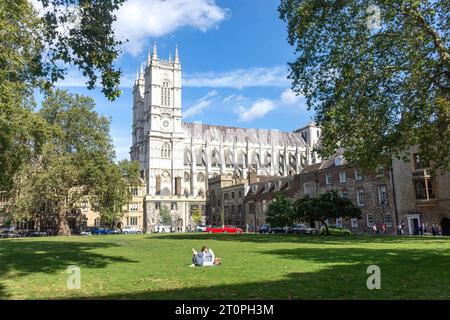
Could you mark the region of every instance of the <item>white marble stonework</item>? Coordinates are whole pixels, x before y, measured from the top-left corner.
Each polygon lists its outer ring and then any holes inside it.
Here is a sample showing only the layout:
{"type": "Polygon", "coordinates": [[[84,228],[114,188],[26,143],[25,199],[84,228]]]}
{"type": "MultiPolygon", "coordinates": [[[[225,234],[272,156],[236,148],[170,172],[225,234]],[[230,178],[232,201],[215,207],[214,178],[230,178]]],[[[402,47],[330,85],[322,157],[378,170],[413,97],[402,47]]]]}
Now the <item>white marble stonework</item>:
{"type": "Polygon", "coordinates": [[[248,172],[255,171],[259,175],[273,175],[284,176],[300,172],[303,166],[320,161],[312,151],[319,138],[320,130],[312,123],[294,132],[282,132],[275,130],[247,129],[234,127],[216,126],[182,122],[182,101],[181,66],[177,47],[173,60],[162,60],[158,58],[155,45],[152,54],[148,56],[148,60],[138,73],[134,90],[131,159],[139,162],[142,175],[146,181],[149,199],[156,197],[160,200],[165,198],[171,199],[175,196],[204,198],[207,191],[207,179],[221,174],[247,177],[248,172]],[[176,180],[181,184],[177,195],[176,180]],[[158,190],[157,181],[161,182],[158,190]]]}

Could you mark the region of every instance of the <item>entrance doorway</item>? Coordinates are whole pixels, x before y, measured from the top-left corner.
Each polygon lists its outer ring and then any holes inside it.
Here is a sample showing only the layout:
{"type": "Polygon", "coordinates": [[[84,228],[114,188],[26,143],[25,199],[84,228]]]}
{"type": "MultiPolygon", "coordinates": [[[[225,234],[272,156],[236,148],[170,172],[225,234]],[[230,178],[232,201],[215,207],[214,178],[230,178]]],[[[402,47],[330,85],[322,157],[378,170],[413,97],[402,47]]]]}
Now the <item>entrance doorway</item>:
{"type": "Polygon", "coordinates": [[[419,214],[416,214],[412,215],[408,215],[407,217],[408,221],[409,233],[411,235],[419,235],[419,227],[421,222],[420,221],[420,216],[419,214]]]}
{"type": "Polygon", "coordinates": [[[443,218],[441,221],[442,236],[443,235],[450,236],[450,219],[446,218],[443,218]]]}

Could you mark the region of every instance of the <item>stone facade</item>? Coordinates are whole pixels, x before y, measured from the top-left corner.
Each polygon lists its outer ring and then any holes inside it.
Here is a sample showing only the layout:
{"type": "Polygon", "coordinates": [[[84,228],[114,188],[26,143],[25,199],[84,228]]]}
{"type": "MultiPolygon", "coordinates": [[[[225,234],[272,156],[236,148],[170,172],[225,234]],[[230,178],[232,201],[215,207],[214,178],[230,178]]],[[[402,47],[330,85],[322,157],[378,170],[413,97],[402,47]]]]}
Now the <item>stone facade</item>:
{"type": "MultiPolygon", "coordinates": [[[[208,179],[219,175],[246,178],[249,173],[253,172],[259,175],[282,176],[299,173],[303,167],[319,160],[313,149],[320,139],[320,129],[311,123],[293,132],[282,132],[275,130],[266,130],[206,125],[198,123],[187,123],[182,121],[182,103],[181,66],[177,48],[173,59],[163,60],[158,57],[156,45],[149,56],[146,63],[138,73],[133,91],[133,111],[131,160],[139,162],[142,177],[147,185],[146,205],[148,209],[146,222],[149,227],[154,227],[157,220],[157,204],[151,202],[176,202],[176,207],[184,207],[200,200],[205,206],[208,189],[208,179]]],[[[179,214],[178,210],[173,210],[173,214],[179,214]]],[[[190,219],[182,219],[185,223],[190,219]]]]}
{"type": "MultiPolygon", "coordinates": [[[[256,181],[238,181],[233,185],[233,180],[216,178],[210,181],[211,190],[215,195],[219,194],[224,200],[224,194],[235,191],[235,196],[239,195],[236,191],[247,191],[242,193],[242,197],[235,197],[231,205],[238,206],[243,203],[244,211],[237,221],[241,222],[241,226],[248,224],[253,228],[266,222],[265,217],[268,205],[272,202],[276,195],[280,193],[293,200],[298,199],[307,195],[311,196],[333,190],[338,191],[343,197],[347,197],[362,210],[362,220],[355,219],[351,220],[341,219],[328,222],[332,225],[342,226],[356,233],[370,233],[374,223],[380,229],[382,225],[386,224],[386,233],[396,234],[396,214],[393,189],[390,170],[385,170],[381,168],[375,172],[362,172],[359,168],[348,163],[340,155],[330,160],[304,167],[300,174],[284,177],[265,177],[256,181]]],[[[220,206],[209,196],[209,203],[212,207],[211,213],[214,215],[220,206]]],[[[222,200],[223,206],[226,207],[226,201],[222,200]]],[[[212,216],[210,221],[214,222],[214,217],[212,216]]],[[[224,223],[228,223],[226,217],[224,223]]]]}
{"type": "Polygon", "coordinates": [[[398,211],[399,221],[404,223],[407,234],[418,234],[418,226],[424,223],[427,227],[427,231],[431,234],[431,227],[434,223],[440,226],[444,235],[450,235],[450,173],[437,172],[435,176],[431,176],[428,170],[420,165],[420,161],[417,148],[411,148],[409,154],[410,161],[406,162],[396,159],[393,162],[394,182],[396,194],[396,200],[398,211]]]}

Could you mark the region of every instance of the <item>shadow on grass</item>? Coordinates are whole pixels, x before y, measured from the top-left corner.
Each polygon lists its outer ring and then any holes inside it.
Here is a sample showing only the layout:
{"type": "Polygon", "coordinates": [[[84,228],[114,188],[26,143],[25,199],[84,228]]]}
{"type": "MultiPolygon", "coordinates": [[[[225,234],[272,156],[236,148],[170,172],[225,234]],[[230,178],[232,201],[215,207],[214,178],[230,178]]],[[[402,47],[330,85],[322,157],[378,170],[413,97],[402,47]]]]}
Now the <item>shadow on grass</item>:
{"type": "MultiPolygon", "coordinates": [[[[306,272],[301,270],[301,266],[306,264],[298,264],[298,270],[290,264],[289,271],[282,275],[281,279],[261,281],[261,278],[255,275],[256,280],[252,282],[246,278],[245,282],[209,286],[204,282],[193,283],[190,287],[162,290],[151,290],[136,292],[83,297],[77,299],[163,299],[178,300],[191,299],[195,300],[204,299],[355,299],[450,299],[450,272],[449,268],[450,250],[422,250],[408,249],[404,250],[370,249],[322,248],[318,249],[306,248],[297,248],[282,250],[272,250],[263,253],[277,258],[280,268],[285,268],[290,260],[295,260],[315,263],[319,268],[313,271],[306,272]],[[368,276],[367,267],[371,265],[378,265],[381,269],[381,290],[368,290],[367,285],[368,276]]],[[[202,270],[187,268],[186,272],[203,272],[202,277],[212,272],[215,278],[220,277],[220,269],[215,269],[202,270]]],[[[226,264],[219,268],[228,268],[226,264]]],[[[241,268],[249,268],[243,264],[241,268]]],[[[239,279],[238,273],[235,279],[239,279]]]]}
{"type": "MultiPolygon", "coordinates": [[[[7,278],[9,276],[19,277],[30,274],[41,273],[54,273],[58,271],[64,270],[70,265],[76,265],[80,267],[99,268],[103,268],[112,263],[133,263],[137,262],[118,256],[110,256],[90,251],[96,249],[104,249],[118,246],[118,244],[97,242],[48,241],[5,240],[0,242],[0,280],[7,278]]],[[[0,282],[0,299],[4,299],[8,297],[5,287],[0,282]]]]}
{"type": "Polygon", "coordinates": [[[404,236],[393,236],[389,235],[381,236],[358,236],[354,235],[348,236],[322,236],[302,235],[280,234],[219,234],[197,233],[184,233],[182,234],[152,235],[148,238],[153,239],[162,239],[185,240],[208,240],[231,241],[244,242],[267,243],[285,243],[289,242],[294,243],[310,243],[331,244],[354,243],[404,243],[432,241],[433,242],[442,242],[450,244],[450,237],[438,237],[424,236],[420,237],[404,236]]]}

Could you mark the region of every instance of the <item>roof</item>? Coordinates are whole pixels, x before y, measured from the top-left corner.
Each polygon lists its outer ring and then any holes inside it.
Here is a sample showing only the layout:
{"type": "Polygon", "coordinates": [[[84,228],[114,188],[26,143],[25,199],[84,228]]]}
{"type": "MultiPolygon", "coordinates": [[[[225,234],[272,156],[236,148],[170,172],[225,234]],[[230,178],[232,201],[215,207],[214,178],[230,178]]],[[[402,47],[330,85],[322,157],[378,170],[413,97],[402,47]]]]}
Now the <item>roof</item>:
{"type": "Polygon", "coordinates": [[[213,141],[234,142],[235,139],[237,143],[266,144],[285,145],[294,146],[306,146],[306,144],[300,133],[294,132],[286,132],[274,130],[261,129],[245,128],[199,124],[194,123],[182,122],[182,126],[187,136],[205,140],[208,141],[213,141]]]}

